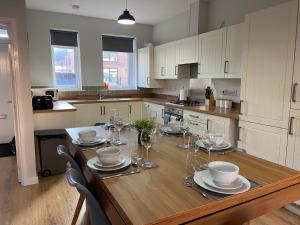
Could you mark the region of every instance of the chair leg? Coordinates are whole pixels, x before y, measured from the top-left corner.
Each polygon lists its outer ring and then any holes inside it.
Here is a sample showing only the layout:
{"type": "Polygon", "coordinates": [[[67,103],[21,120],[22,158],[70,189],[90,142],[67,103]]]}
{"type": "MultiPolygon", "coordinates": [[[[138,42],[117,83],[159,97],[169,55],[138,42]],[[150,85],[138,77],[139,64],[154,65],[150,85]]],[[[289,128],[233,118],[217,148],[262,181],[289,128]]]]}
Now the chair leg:
{"type": "Polygon", "coordinates": [[[73,217],[71,224],[72,225],[76,225],[76,223],[78,219],[83,203],[85,199],[81,194],[80,196],[77,203],[75,211],[73,217]]]}

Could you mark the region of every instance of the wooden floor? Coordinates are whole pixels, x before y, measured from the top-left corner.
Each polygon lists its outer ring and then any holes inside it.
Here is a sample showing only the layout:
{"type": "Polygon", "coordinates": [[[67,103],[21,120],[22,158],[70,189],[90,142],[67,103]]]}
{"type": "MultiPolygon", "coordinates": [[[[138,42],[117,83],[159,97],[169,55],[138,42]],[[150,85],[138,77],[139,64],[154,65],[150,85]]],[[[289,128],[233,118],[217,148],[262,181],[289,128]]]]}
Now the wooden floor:
{"type": "MultiPolygon", "coordinates": [[[[0,225],[69,225],[79,196],[75,189],[68,186],[64,175],[53,176],[48,178],[40,178],[40,182],[38,185],[34,185],[27,187],[21,187],[17,181],[16,164],[15,157],[8,157],[4,158],[0,158],[0,225]]],[[[300,217],[296,216],[282,208],[270,214],[258,218],[250,223],[252,225],[300,225],[300,217]]]]}

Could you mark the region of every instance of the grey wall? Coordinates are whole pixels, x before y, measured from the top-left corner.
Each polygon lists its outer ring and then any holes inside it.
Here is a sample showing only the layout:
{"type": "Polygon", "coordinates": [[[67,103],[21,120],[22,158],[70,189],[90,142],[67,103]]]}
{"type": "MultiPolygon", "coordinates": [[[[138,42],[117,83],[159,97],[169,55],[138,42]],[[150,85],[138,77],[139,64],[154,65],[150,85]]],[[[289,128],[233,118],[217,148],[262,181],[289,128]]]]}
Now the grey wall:
{"type": "Polygon", "coordinates": [[[30,73],[32,84],[32,86],[52,86],[53,82],[52,77],[50,38],[49,28],[53,28],[70,30],[74,30],[79,32],[81,58],[82,84],[85,86],[97,86],[102,85],[102,64],[100,56],[102,47],[101,38],[100,40],[101,34],[108,34],[134,36],[137,38],[138,46],[140,47],[147,43],[152,42],[153,26],[147,25],[137,24],[133,26],[129,26],[119,25],[116,21],[103,19],[56,13],[32,10],[27,10],[28,28],[30,59],[30,73]]]}
{"type": "Polygon", "coordinates": [[[208,29],[211,30],[217,29],[221,25],[222,21],[225,21],[225,25],[231,25],[240,23],[244,21],[245,14],[276,5],[282,3],[289,1],[290,0],[210,0],[208,6],[208,29]]]}

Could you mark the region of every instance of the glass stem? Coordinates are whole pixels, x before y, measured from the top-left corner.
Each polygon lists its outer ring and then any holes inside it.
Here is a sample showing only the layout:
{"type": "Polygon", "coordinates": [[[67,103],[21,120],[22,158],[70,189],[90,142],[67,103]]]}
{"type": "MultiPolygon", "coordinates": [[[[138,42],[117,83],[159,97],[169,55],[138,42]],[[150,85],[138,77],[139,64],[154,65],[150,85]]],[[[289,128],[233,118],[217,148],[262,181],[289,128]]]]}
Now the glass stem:
{"type": "Polygon", "coordinates": [[[120,143],[120,129],[118,132],[118,140],[120,143]]]}
{"type": "Polygon", "coordinates": [[[146,154],[147,152],[146,158],[147,156],[147,161],[149,161],[149,148],[146,148],[146,154]]]}
{"type": "Polygon", "coordinates": [[[210,151],[211,149],[209,147],[208,152],[208,163],[210,163],[211,159],[211,155],[210,151]]]}
{"type": "Polygon", "coordinates": [[[184,147],[185,145],[186,147],[186,132],[183,132],[184,147]]]}

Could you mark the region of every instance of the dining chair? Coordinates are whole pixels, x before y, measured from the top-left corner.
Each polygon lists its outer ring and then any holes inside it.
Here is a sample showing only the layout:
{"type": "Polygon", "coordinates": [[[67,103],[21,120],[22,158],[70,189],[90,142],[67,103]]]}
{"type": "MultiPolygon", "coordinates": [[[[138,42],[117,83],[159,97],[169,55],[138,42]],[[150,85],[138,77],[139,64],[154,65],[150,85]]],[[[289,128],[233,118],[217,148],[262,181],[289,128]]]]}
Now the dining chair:
{"type": "Polygon", "coordinates": [[[83,176],[76,170],[72,168],[69,168],[66,173],[67,179],[70,185],[76,188],[81,195],[85,197],[87,204],[87,209],[89,214],[90,224],[93,225],[109,225],[111,224],[107,218],[98,202],[94,196],[87,188],[85,185],[85,181],[83,176]]]}
{"type": "MultiPolygon", "coordinates": [[[[83,178],[85,187],[87,183],[78,164],[74,158],[71,154],[68,148],[63,145],[59,145],[57,148],[57,154],[63,157],[70,163],[71,167],[80,173],[83,178]]],[[[72,220],[71,225],[75,225],[78,219],[82,206],[84,202],[85,198],[80,194],[75,210],[72,220]]]]}

